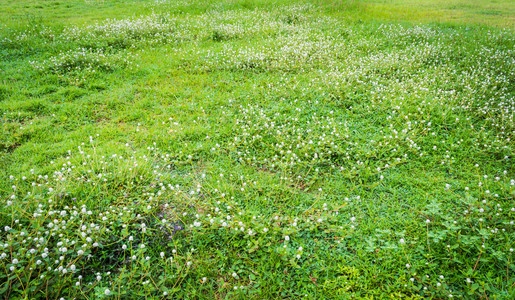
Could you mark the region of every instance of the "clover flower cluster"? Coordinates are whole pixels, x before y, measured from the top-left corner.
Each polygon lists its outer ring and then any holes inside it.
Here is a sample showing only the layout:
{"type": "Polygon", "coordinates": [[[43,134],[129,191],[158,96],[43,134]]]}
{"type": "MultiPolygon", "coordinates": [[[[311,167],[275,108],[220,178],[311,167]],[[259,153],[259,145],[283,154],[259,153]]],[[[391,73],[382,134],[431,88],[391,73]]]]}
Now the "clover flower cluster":
{"type": "Polygon", "coordinates": [[[32,61],[30,62],[34,69],[40,72],[49,72],[57,74],[78,73],[88,73],[103,72],[125,67],[132,69],[133,63],[136,56],[128,52],[111,53],[107,53],[101,49],[92,50],[94,49],[80,48],[59,53],[58,55],[51,57],[47,60],[40,62],[32,61]]]}
{"type": "MultiPolygon", "coordinates": [[[[52,162],[55,171],[50,175],[37,175],[34,171],[20,178],[11,176],[12,193],[3,205],[11,222],[5,225],[0,236],[0,268],[4,269],[13,286],[38,292],[49,282],[59,281],[62,286],[68,287],[66,294],[70,296],[87,293],[100,287],[108,294],[113,292],[115,282],[120,282],[121,269],[138,274],[148,269],[152,261],[172,261],[169,271],[178,276],[187,274],[187,269],[193,268],[194,250],[181,252],[170,248],[157,252],[145,242],[160,239],[164,241],[172,239],[176,233],[186,230],[193,232],[222,231],[231,236],[240,235],[251,237],[264,236],[271,241],[282,240],[287,242],[300,232],[328,227],[338,216],[337,210],[328,209],[327,204],[318,209],[314,208],[305,216],[294,217],[277,214],[271,217],[251,214],[238,206],[234,196],[230,197],[223,190],[204,188],[200,181],[206,180],[206,175],[196,179],[197,185],[182,186],[172,183],[174,179],[166,176],[166,165],[157,165],[156,160],[167,160],[167,155],[136,155],[130,152],[109,155],[87,154],[87,144],[83,143],[60,163],[52,162]],[[130,186],[124,193],[125,198],[144,198],[128,205],[110,206],[105,210],[90,204],[103,200],[93,191],[94,199],[75,198],[77,191],[100,190],[122,182],[130,186]],[[127,193],[135,180],[144,180],[144,177],[152,182],[132,196],[127,193]],[[210,195],[210,201],[199,203],[200,195],[210,195]],[[114,265],[102,265],[108,259],[114,259],[114,265]],[[195,203],[193,212],[189,207],[195,203]]],[[[284,247],[276,249],[277,253],[300,260],[303,248],[296,249],[284,247]]],[[[153,286],[167,293],[167,286],[153,286]]],[[[91,137],[89,144],[93,145],[95,140],[91,137]]]]}

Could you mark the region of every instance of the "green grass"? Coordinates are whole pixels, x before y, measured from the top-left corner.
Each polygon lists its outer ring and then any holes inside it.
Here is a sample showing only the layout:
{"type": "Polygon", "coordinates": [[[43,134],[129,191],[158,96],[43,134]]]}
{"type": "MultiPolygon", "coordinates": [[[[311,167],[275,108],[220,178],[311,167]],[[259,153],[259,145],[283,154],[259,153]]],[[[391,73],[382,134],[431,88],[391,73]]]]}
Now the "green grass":
{"type": "Polygon", "coordinates": [[[235,299],[460,298],[510,299],[515,297],[515,268],[513,262],[515,209],[514,128],[515,97],[514,6],[510,1],[377,1],[51,1],[0,1],[0,105],[0,294],[4,299],[32,298],[174,298],[235,299]]]}

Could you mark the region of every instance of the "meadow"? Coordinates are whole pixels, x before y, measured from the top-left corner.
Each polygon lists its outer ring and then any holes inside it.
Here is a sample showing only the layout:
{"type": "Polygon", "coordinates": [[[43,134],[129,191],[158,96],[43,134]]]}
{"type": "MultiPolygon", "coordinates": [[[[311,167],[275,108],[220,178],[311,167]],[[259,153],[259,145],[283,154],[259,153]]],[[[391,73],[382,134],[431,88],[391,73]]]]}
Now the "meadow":
{"type": "Polygon", "coordinates": [[[515,299],[515,290],[515,38],[515,2],[504,0],[391,0],[276,0],[254,0],[0,0],[0,299],[348,299],[515,299]]]}

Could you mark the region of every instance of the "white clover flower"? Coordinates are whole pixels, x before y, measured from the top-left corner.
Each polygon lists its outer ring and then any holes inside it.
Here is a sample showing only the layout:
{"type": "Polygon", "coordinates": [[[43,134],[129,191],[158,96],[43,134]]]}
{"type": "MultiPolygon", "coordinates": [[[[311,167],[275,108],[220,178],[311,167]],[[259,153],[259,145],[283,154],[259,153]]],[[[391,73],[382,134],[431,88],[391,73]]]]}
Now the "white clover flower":
{"type": "Polygon", "coordinates": [[[105,295],[108,295],[112,292],[108,289],[106,289],[104,292],[105,295]]]}
{"type": "Polygon", "coordinates": [[[405,244],[405,240],[401,238],[399,241],[400,244],[405,244]]]}
{"type": "Polygon", "coordinates": [[[284,237],[285,241],[289,241],[290,239],[291,238],[287,235],[284,237]]]}

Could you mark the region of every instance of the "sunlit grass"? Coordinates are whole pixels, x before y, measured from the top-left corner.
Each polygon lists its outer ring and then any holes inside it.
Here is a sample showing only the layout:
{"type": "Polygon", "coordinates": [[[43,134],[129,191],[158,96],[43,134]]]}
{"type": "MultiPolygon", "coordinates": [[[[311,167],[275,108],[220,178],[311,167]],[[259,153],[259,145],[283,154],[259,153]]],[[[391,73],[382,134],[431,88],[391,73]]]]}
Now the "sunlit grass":
{"type": "Polygon", "coordinates": [[[514,298],[515,184],[513,164],[515,121],[515,37],[508,21],[513,15],[511,2],[481,1],[473,7],[464,2],[392,1],[300,1],[296,2],[242,1],[105,1],[20,1],[7,3],[12,16],[38,12],[45,18],[16,20],[1,12],[0,59],[0,293],[8,298],[261,298],[297,298],[344,299],[353,297],[468,298],[514,298]]]}

